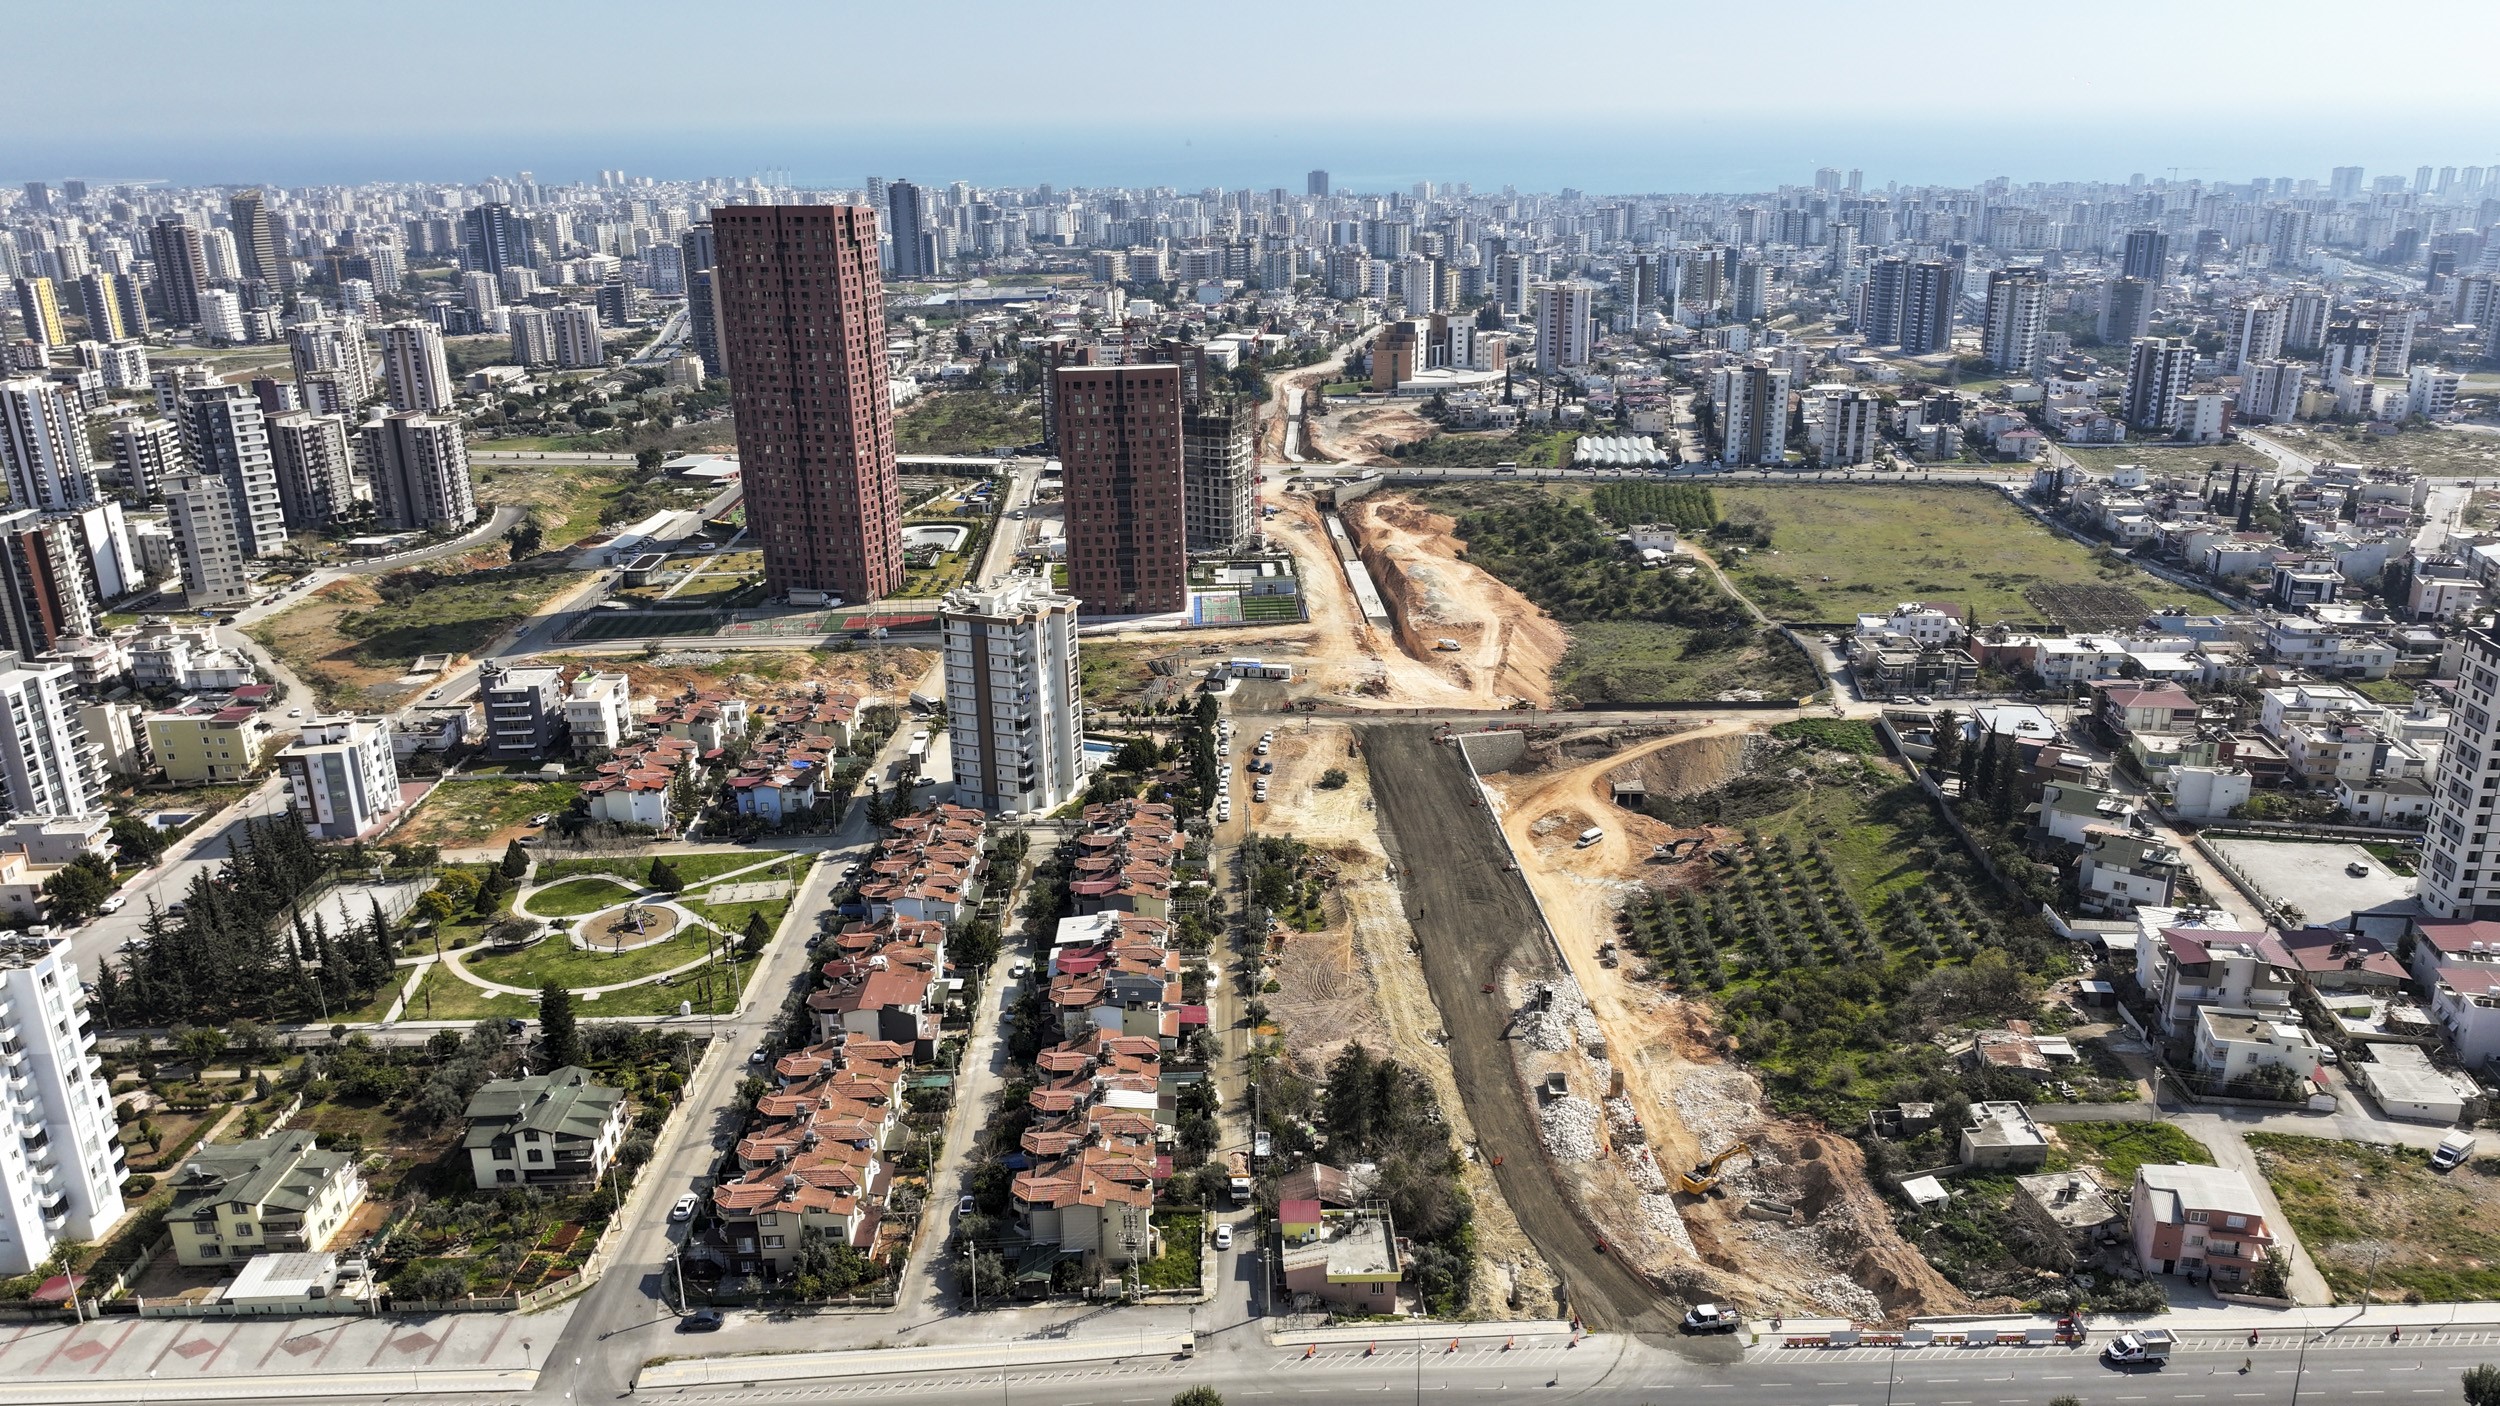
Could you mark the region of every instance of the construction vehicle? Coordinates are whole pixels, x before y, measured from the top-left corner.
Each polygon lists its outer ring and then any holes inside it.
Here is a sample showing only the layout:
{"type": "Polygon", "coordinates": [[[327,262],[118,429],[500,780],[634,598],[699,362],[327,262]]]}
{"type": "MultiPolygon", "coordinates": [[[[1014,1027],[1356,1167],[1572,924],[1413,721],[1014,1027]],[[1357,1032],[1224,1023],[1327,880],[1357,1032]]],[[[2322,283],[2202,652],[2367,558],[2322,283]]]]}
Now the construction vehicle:
{"type": "Polygon", "coordinates": [[[1749,1143],[1738,1141],[1715,1155],[1697,1164],[1689,1171],[1679,1174],[1677,1188],[1681,1193],[1703,1198],[1716,1192],[1721,1180],[1720,1171],[1724,1164],[1738,1156],[1750,1152],[1749,1143]]]}

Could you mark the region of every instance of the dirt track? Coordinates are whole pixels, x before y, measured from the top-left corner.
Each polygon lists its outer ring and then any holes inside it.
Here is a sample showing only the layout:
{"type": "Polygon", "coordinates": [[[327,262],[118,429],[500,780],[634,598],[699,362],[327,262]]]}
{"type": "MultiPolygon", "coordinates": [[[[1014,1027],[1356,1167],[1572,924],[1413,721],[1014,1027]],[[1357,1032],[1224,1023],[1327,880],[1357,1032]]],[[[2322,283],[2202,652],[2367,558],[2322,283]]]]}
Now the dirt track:
{"type": "Polygon", "coordinates": [[[1505,1037],[1511,1011],[1479,988],[1507,969],[1522,979],[1550,979],[1563,975],[1553,951],[1543,938],[1527,887],[1507,870],[1508,855],[1490,817],[1478,810],[1476,824],[1452,823],[1478,799],[1457,749],[1435,743],[1423,726],[1366,725],[1362,733],[1389,854],[1398,861],[1406,909],[1422,946],[1426,979],[1451,1035],[1449,1050],[1459,1088],[1483,1152],[1504,1159],[1494,1174],[1527,1236],[1555,1269],[1570,1307],[1593,1329],[1673,1335],[1677,1315],[1651,1283],[1595,1247],[1596,1234],[1581,1220],[1550,1164],[1530,1105],[1517,1094],[1518,1078],[1505,1037]]]}

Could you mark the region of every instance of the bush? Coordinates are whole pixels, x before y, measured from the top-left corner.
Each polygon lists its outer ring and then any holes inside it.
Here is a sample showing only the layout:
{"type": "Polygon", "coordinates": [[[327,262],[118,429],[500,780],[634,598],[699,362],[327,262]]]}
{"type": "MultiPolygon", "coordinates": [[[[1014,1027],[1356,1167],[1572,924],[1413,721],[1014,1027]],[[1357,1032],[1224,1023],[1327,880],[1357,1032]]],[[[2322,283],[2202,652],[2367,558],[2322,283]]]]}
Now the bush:
{"type": "Polygon", "coordinates": [[[468,1274],[459,1264],[437,1263],[429,1265],[413,1266],[403,1271],[391,1281],[390,1292],[395,1299],[427,1300],[436,1301],[468,1297],[468,1274]]]}
{"type": "Polygon", "coordinates": [[[1323,772],[1317,783],[1319,788],[1329,790],[1339,789],[1347,785],[1350,778],[1342,768],[1330,767],[1323,772]]]}
{"type": "Polygon", "coordinates": [[[158,1178],[152,1174],[138,1173],[127,1178],[121,1188],[125,1201],[133,1201],[146,1195],[153,1190],[158,1183],[158,1178]]]}

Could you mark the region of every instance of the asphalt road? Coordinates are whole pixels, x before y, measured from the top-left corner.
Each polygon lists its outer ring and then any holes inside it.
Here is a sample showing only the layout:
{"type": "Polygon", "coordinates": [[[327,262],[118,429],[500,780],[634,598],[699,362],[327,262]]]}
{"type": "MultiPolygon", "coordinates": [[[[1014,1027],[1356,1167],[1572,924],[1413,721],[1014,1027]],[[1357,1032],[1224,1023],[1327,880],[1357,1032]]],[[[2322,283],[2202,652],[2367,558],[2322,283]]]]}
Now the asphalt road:
{"type": "Polygon", "coordinates": [[[1547,1159],[1538,1128],[1505,1039],[1513,1011],[1500,997],[1480,990],[1507,969],[1529,980],[1554,978],[1561,972],[1522,877],[1506,869],[1510,857],[1454,746],[1434,743],[1426,726],[1363,726],[1362,730],[1389,857],[1397,863],[1403,903],[1419,941],[1425,973],[1446,1027],[1454,1071],[1483,1155],[1502,1159],[1492,1171],[1521,1227],[1557,1273],[1568,1303],[1592,1329],[1668,1334],[1679,1316],[1648,1281],[1596,1248],[1597,1235],[1578,1215],[1547,1159]]]}

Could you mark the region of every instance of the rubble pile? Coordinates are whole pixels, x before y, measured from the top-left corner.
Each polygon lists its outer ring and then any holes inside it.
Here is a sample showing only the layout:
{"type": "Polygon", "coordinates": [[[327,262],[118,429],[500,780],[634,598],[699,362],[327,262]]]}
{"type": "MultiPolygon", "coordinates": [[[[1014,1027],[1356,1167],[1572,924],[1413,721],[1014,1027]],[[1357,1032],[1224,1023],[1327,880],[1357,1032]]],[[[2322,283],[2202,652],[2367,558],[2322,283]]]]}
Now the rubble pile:
{"type": "Polygon", "coordinates": [[[1585,1044],[1598,1035],[1592,1017],[1587,1035],[1579,1034],[1579,1026],[1586,1013],[1586,1002],[1575,980],[1566,978],[1552,983],[1533,983],[1529,989],[1529,1005],[1533,1008],[1540,992],[1551,989],[1552,997],[1544,1010],[1529,1009],[1521,1019],[1522,1036],[1531,1049],[1550,1053],[1563,1051],[1575,1043],[1585,1044]]]}
{"type": "Polygon", "coordinates": [[[1566,1096],[1548,1102],[1540,1112],[1540,1132],[1545,1145],[1557,1161],[1576,1162],[1594,1160],[1601,1151],[1598,1129],[1601,1113],[1597,1105],[1575,1097],[1566,1096]]]}

